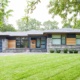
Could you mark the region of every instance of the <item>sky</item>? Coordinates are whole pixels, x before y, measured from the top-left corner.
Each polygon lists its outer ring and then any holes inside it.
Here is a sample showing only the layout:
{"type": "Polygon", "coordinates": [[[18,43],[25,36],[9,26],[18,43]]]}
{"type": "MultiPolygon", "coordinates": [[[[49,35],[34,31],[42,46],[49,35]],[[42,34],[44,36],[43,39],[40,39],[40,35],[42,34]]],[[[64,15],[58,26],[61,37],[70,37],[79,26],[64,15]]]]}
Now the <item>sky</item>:
{"type": "MultiPolygon", "coordinates": [[[[26,0],[10,0],[9,6],[8,9],[12,9],[13,10],[12,14],[13,15],[9,18],[8,23],[13,24],[13,25],[17,30],[18,27],[16,21],[25,15],[24,10],[26,6],[26,0]]],[[[43,22],[48,20],[52,20],[51,16],[48,12],[47,5],[49,1],[50,0],[42,0],[42,2],[38,4],[36,9],[34,11],[30,16],[32,18],[36,18],[34,19],[38,20],[43,23],[43,22]]],[[[58,25],[61,29],[61,25],[62,26],[60,22],[61,22],[61,18],[57,16],[58,17],[55,17],[54,21],[55,19],[58,23],[59,21],[59,25],[58,25]]]]}

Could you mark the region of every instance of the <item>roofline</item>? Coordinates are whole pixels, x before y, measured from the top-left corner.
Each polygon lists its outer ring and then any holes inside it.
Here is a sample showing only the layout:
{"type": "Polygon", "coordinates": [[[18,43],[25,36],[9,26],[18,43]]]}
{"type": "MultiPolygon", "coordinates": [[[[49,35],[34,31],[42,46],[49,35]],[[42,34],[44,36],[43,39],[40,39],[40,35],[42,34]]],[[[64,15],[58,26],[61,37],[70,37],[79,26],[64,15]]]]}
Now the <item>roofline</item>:
{"type": "Polygon", "coordinates": [[[47,33],[51,34],[54,33],[80,33],[80,32],[45,32],[42,34],[47,33]]]}

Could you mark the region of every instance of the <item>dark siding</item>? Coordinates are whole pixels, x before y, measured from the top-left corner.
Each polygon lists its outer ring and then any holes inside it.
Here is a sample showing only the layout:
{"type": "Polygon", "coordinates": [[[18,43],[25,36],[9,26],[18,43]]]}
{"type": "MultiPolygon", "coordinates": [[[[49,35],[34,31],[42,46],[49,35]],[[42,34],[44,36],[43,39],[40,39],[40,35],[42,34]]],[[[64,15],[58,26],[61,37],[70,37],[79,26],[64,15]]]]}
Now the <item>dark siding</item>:
{"type": "Polygon", "coordinates": [[[6,39],[11,40],[16,40],[16,37],[6,37],[6,39]]]}
{"type": "Polygon", "coordinates": [[[2,39],[0,39],[0,52],[2,52],[2,39]]]}
{"type": "Polygon", "coordinates": [[[52,38],[52,34],[48,34],[47,38],[52,38]]]}
{"type": "Polygon", "coordinates": [[[67,34],[67,38],[76,38],[76,34],[67,34]]]}

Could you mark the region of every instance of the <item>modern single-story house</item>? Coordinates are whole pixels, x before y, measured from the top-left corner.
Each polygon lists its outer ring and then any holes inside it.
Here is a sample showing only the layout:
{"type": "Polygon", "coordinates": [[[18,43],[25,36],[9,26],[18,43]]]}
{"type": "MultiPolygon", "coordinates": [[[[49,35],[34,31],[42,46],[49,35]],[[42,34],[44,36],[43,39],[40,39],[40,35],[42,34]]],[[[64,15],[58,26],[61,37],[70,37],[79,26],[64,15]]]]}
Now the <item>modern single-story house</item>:
{"type": "Polygon", "coordinates": [[[78,49],[79,51],[80,47],[80,29],[64,28],[60,29],[48,30],[41,31],[37,30],[33,30],[24,32],[0,32],[0,52],[23,52],[27,51],[32,52],[48,52],[52,49],[62,49],[66,48],[71,49],[78,49]]]}

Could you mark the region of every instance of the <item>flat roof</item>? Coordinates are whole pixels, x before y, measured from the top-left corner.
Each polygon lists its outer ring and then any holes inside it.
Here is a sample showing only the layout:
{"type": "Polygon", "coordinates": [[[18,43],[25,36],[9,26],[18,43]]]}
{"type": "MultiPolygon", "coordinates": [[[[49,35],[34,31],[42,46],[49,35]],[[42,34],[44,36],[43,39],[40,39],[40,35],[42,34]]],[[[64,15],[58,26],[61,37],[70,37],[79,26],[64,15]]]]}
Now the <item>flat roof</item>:
{"type": "Polygon", "coordinates": [[[0,36],[22,36],[35,35],[43,35],[45,33],[80,33],[80,29],[76,29],[68,28],[61,28],[63,29],[59,29],[47,30],[42,31],[40,30],[33,30],[20,32],[0,32],[0,36]]]}
{"type": "Polygon", "coordinates": [[[45,30],[44,33],[80,33],[80,29],[67,28],[62,28],[60,29],[49,30],[45,30]]]}

